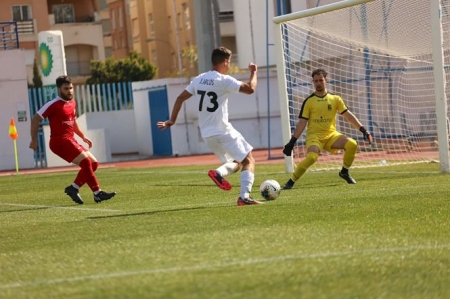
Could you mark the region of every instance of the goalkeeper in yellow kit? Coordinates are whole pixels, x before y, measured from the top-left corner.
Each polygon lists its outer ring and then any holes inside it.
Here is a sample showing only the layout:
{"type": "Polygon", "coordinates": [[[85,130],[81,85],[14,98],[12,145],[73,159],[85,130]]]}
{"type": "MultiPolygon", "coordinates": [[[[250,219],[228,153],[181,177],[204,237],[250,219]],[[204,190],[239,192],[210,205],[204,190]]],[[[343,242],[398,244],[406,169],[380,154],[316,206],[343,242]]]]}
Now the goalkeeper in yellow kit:
{"type": "Polygon", "coordinates": [[[326,88],[327,78],[327,72],[322,69],[317,69],[312,72],[313,83],[315,88],[315,92],[305,99],[302,105],[297,125],[291,139],[283,148],[283,152],[286,156],[290,156],[297,140],[301,135],[307,125],[306,138],[306,146],[307,150],[306,157],[296,167],[291,179],[284,185],[283,189],[291,189],[295,183],[317,160],[321,151],[325,150],[331,153],[335,153],[341,149],[345,150],[343,161],[343,166],[338,175],[349,184],[354,184],[357,182],[349,175],[349,170],[355,158],[357,149],[357,142],[353,139],[342,134],[336,131],[336,113],[340,114],[351,124],[357,129],[362,132],[364,139],[371,143],[373,139],[371,135],[362,125],[355,115],[349,111],[341,97],[328,92],[326,88]]]}

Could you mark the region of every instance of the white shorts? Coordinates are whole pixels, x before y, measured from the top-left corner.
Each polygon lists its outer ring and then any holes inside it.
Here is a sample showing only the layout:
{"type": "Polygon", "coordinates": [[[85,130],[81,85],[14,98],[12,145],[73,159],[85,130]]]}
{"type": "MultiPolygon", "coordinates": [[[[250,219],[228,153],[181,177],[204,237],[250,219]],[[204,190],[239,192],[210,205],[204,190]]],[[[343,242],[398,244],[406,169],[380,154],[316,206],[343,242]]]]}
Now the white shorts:
{"type": "Polygon", "coordinates": [[[221,135],[217,135],[204,138],[205,143],[209,148],[219,159],[223,163],[234,161],[242,162],[246,157],[252,150],[253,148],[236,129],[232,129],[229,133],[221,135]]]}

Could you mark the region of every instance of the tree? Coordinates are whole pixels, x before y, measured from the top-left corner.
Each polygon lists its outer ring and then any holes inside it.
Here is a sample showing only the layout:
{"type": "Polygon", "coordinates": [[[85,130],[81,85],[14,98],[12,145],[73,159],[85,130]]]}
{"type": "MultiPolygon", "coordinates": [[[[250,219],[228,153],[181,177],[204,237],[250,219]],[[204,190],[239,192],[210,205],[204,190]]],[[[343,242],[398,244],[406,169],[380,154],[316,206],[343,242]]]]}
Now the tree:
{"type": "Polygon", "coordinates": [[[34,60],[33,69],[33,77],[32,79],[33,83],[33,87],[36,88],[40,88],[44,85],[43,84],[42,78],[37,65],[36,59],[34,60]]]}
{"type": "Polygon", "coordinates": [[[155,76],[157,70],[156,67],[143,58],[141,54],[137,53],[136,51],[132,51],[126,58],[119,60],[115,60],[110,57],[103,61],[91,61],[91,77],[87,79],[87,84],[96,84],[118,82],[130,82],[150,80],[155,76]]]}

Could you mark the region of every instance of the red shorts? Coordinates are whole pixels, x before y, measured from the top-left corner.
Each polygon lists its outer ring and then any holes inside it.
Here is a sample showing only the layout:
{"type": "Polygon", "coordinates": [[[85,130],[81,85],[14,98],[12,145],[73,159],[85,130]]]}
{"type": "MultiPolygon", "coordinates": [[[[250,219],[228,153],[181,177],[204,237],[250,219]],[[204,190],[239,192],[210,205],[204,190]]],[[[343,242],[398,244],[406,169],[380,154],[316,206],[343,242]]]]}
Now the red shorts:
{"type": "Polygon", "coordinates": [[[76,141],[75,138],[70,138],[64,137],[58,138],[52,137],[54,138],[50,138],[49,146],[53,153],[54,153],[69,163],[70,163],[81,153],[88,150],[85,148],[76,141]]]}

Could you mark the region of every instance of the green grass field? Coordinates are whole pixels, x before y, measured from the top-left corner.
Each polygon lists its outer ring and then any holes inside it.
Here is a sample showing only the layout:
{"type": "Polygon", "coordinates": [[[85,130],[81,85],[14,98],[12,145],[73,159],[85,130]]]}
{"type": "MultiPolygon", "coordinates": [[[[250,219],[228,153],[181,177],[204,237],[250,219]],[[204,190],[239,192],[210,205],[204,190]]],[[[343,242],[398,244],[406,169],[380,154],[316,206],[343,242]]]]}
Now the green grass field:
{"type": "MultiPolygon", "coordinates": [[[[74,179],[75,172],[0,177],[0,298],[450,298],[450,176],[439,172],[438,163],[352,170],[352,174],[358,183],[350,186],[339,178],[336,171],[307,173],[295,189],[283,192],[277,200],[262,205],[238,207],[236,203],[239,186],[239,175],[228,177],[235,188],[228,192],[218,189],[206,175],[208,167],[175,167],[140,169],[99,169],[98,176],[104,190],[115,190],[119,193],[111,201],[95,204],[87,186],[81,190],[85,205],[75,205],[62,191],[74,179]]],[[[284,173],[284,165],[258,165],[253,195],[258,198],[259,184],[266,179],[274,179],[283,184],[290,176],[284,173]]]]}

